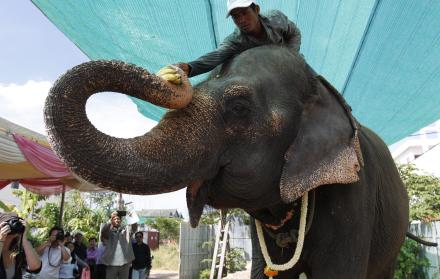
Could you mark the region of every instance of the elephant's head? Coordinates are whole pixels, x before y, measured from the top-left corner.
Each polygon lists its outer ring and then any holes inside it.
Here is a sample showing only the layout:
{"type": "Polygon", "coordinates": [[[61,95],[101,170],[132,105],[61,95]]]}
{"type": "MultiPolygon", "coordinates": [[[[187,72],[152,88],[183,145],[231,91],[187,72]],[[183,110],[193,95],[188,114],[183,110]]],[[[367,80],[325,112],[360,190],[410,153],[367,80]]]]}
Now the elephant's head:
{"type": "Polygon", "coordinates": [[[286,48],[277,46],[265,46],[247,50],[214,72],[210,78],[194,87],[192,99],[188,82],[184,82],[183,89],[166,84],[159,78],[135,66],[113,61],[96,61],[83,64],[72,69],[59,79],[52,89],[46,103],[45,118],[50,140],[54,149],[73,172],[82,178],[101,187],[120,192],[139,194],[157,194],[176,190],[187,186],[187,200],[192,225],[196,227],[205,203],[217,208],[242,208],[266,223],[278,224],[285,215],[288,206],[305,192],[320,185],[336,183],[348,183],[356,181],[360,163],[356,151],[355,125],[346,109],[331,91],[331,86],[313,76],[305,62],[300,56],[286,48]],[[88,120],[85,111],[85,102],[90,95],[104,91],[117,91],[173,109],[167,112],[158,125],[145,135],[129,139],[113,138],[98,131],[88,120]]]}

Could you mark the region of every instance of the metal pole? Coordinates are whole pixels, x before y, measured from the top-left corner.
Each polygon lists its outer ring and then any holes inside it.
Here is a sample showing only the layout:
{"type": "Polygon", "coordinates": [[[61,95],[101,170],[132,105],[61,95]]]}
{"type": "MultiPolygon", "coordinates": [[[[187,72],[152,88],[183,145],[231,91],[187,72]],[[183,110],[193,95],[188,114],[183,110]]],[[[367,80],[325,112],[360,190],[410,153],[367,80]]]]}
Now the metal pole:
{"type": "Polygon", "coordinates": [[[122,193],[119,193],[118,206],[118,210],[125,210],[124,199],[123,201],[122,193]]]}
{"type": "Polygon", "coordinates": [[[63,183],[62,190],[60,206],[60,209],[57,224],[57,226],[62,227],[62,220],[64,208],[65,194],[65,186],[63,183]]]}

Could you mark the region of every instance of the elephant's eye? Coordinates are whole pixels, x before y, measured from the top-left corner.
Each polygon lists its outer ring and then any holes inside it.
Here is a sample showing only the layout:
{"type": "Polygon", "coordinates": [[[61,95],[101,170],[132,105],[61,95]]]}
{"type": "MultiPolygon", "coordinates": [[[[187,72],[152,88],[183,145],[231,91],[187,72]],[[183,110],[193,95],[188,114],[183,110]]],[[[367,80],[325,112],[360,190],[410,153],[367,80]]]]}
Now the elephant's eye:
{"type": "Polygon", "coordinates": [[[241,116],[249,112],[250,111],[245,105],[239,103],[237,104],[236,104],[232,107],[232,111],[235,115],[240,116],[241,116]]]}
{"type": "Polygon", "coordinates": [[[248,101],[244,99],[237,99],[227,103],[227,111],[229,115],[233,116],[234,118],[237,117],[239,118],[244,117],[249,114],[250,110],[248,101]]]}

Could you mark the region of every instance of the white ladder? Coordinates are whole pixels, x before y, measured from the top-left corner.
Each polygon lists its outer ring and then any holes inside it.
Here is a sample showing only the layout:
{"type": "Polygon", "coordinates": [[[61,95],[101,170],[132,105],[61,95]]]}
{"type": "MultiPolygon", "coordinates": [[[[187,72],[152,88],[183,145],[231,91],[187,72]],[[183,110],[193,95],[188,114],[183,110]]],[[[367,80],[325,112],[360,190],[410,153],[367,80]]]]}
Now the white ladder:
{"type": "Polygon", "coordinates": [[[221,217],[219,221],[216,237],[215,245],[212,260],[211,266],[210,279],[214,279],[216,272],[217,274],[217,279],[221,279],[222,277],[223,269],[225,261],[226,249],[228,240],[229,232],[229,221],[226,221],[226,212],[221,211],[221,217]]]}

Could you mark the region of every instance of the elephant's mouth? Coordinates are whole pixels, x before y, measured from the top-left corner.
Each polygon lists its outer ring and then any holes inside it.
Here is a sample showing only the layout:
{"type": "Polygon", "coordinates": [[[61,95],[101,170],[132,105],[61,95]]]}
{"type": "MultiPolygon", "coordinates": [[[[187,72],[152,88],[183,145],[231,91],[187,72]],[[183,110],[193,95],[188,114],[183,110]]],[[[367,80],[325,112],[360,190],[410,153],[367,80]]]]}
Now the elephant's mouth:
{"type": "Polygon", "coordinates": [[[204,207],[208,200],[208,186],[206,182],[202,180],[197,180],[188,184],[186,193],[187,205],[189,213],[190,222],[191,226],[195,228],[198,224],[201,216],[203,212],[204,207]]]}
{"type": "Polygon", "coordinates": [[[242,208],[252,216],[264,223],[276,227],[282,225],[289,212],[298,204],[298,200],[291,203],[286,204],[281,201],[274,204],[268,204],[264,207],[260,207],[256,208],[251,206],[254,202],[233,195],[217,184],[221,180],[222,170],[220,170],[214,178],[205,180],[202,179],[193,181],[188,184],[186,193],[187,205],[189,213],[190,223],[192,227],[197,227],[205,205],[209,205],[215,208],[242,208]],[[220,202],[219,197],[223,197],[220,202]],[[211,197],[218,197],[215,199],[211,197]]]}

